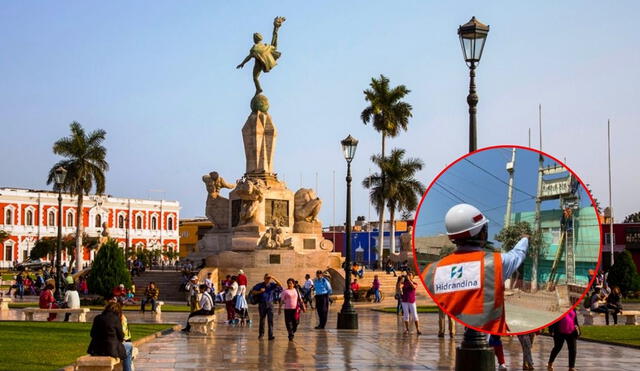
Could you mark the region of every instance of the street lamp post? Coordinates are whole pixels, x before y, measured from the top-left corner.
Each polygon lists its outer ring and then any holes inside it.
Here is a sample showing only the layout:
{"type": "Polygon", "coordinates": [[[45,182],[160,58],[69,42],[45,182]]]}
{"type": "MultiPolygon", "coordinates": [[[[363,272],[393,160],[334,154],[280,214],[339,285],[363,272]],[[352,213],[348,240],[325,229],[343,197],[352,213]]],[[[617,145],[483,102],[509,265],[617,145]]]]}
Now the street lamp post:
{"type": "Polygon", "coordinates": [[[355,155],[358,141],[350,135],[341,142],[342,147],[347,164],[347,172],[346,181],[347,185],[346,208],[346,243],[345,262],[344,266],[345,270],[345,277],[344,300],[341,310],[338,314],[338,320],[337,329],[358,329],[358,320],[357,313],[351,302],[351,292],[350,288],[351,280],[351,180],[351,162],[355,155]]]}
{"type": "MultiPolygon", "coordinates": [[[[470,71],[470,78],[469,93],[467,100],[469,107],[469,152],[475,151],[477,147],[476,126],[476,108],[478,101],[478,97],[476,93],[475,78],[475,69],[481,58],[489,27],[472,17],[470,21],[463,25],[459,26],[458,32],[465,60],[470,71]]],[[[456,371],[460,371],[474,369],[474,370],[483,371],[495,370],[494,350],[487,344],[486,334],[466,327],[461,345],[456,350],[456,371]]]]}
{"type": "Polygon", "coordinates": [[[475,70],[480,61],[489,30],[490,27],[480,22],[473,16],[472,19],[466,24],[459,26],[458,33],[465,61],[470,71],[470,76],[469,93],[467,97],[467,101],[469,106],[469,152],[475,151],[477,147],[476,120],[476,108],[478,101],[478,95],[476,94],[475,75],[475,70]]]}
{"type": "Polygon", "coordinates": [[[62,301],[62,295],[61,291],[62,287],[61,256],[62,242],[62,190],[67,171],[67,170],[62,167],[58,167],[55,171],[55,184],[58,190],[58,207],[57,230],[56,262],[56,286],[55,297],[57,301],[62,301]]]}

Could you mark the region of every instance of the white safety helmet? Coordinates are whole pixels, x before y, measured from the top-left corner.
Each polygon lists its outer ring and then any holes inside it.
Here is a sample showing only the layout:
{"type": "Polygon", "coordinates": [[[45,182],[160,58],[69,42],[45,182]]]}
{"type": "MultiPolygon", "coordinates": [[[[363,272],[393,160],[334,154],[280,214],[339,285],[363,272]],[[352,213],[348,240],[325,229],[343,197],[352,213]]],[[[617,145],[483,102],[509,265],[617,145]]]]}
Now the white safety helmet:
{"type": "Polygon", "coordinates": [[[454,206],[445,214],[445,225],[447,232],[447,234],[451,240],[464,239],[476,236],[489,221],[477,208],[471,205],[462,203],[454,206]]]}

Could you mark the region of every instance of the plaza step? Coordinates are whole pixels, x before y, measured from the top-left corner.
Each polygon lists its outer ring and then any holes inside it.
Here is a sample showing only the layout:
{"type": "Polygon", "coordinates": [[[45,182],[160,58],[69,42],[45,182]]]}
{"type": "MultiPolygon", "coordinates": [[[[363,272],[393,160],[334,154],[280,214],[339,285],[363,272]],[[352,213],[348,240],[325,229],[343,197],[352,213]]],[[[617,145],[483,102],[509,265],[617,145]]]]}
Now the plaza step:
{"type": "Polygon", "coordinates": [[[174,271],[151,271],[147,270],[139,276],[132,277],[136,287],[136,298],[141,299],[144,295],[144,291],[149,282],[155,282],[156,286],[160,289],[159,300],[168,301],[185,301],[185,294],[180,289],[182,278],[182,273],[174,271]]]}
{"type": "MultiPolygon", "coordinates": [[[[372,284],[375,275],[377,275],[381,285],[381,291],[385,297],[392,297],[395,293],[395,287],[398,277],[392,274],[388,274],[384,271],[365,271],[363,278],[358,278],[358,281],[361,287],[370,287],[372,284]]],[[[416,293],[418,297],[428,297],[428,295],[422,284],[419,280],[419,278],[415,278],[415,280],[418,284],[417,291],[416,293]]],[[[401,273],[395,273],[399,276],[401,273]]]]}

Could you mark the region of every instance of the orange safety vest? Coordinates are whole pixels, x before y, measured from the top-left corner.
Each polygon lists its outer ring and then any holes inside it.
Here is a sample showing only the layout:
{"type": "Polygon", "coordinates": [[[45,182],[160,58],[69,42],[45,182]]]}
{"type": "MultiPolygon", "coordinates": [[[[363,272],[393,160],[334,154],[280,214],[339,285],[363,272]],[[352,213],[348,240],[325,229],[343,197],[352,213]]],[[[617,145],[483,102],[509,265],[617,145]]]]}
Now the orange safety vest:
{"type": "Polygon", "coordinates": [[[504,287],[502,267],[502,261],[500,253],[480,251],[459,251],[428,265],[422,274],[423,278],[431,295],[446,311],[468,325],[493,333],[506,333],[508,329],[505,318],[504,303],[504,287]]]}

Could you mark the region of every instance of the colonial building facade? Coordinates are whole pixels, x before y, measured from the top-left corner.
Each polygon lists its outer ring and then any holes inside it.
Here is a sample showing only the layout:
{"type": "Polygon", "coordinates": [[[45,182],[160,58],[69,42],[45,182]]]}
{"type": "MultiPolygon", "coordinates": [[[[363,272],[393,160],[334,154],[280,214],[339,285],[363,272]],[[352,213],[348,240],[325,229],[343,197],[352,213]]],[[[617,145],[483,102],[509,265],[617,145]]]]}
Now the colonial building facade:
{"type": "MultiPolygon", "coordinates": [[[[179,242],[178,225],[180,204],[176,201],[131,199],[113,197],[105,195],[86,195],[83,201],[82,220],[84,231],[88,236],[97,237],[107,228],[110,237],[116,239],[122,248],[129,246],[138,249],[157,249],[179,251],[180,247],[179,242]]],[[[58,194],[54,192],[11,188],[0,188],[0,229],[8,233],[9,237],[2,245],[0,251],[0,267],[9,267],[16,261],[21,262],[28,257],[31,249],[37,240],[44,237],[57,237],[58,219],[58,194]]],[[[62,194],[62,234],[65,236],[76,233],[77,197],[66,194],[62,194]]],[[[83,261],[93,260],[93,252],[85,249],[83,261]]]]}

